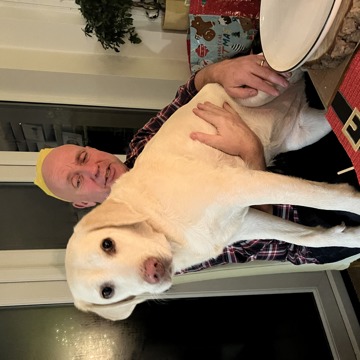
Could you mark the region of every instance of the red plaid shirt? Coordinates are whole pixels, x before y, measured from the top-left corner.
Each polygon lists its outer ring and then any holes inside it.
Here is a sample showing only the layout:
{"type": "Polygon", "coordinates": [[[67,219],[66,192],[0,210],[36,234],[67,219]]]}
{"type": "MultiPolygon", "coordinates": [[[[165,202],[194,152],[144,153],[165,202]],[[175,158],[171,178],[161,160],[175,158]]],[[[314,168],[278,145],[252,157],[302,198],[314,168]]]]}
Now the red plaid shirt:
{"type": "MultiPolygon", "coordinates": [[[[217,265],[221,265],[231,263],[242,263],[257,260],[267,260],[288,261],[296,265],[311,263],[318,263],[317,259],[308,256],[308,251],[306,247],[275,240],[249,240],[247,241],[240,241],[224,248],[222,254],[217,257],[183,270],[179,273],[193,272],[217,265]]],[[[174,100],[147,123],[136,133],[129,145],[129,149],[125,165],[129,168],[133,167],[136,159],[147,143],[156,133],[164,123],[176,110],[190,101],[197,93],[194,82],[194,74],[186,84],[180,87],[177,92],[174,100]]],[[[274,205],[274,215],[296,222],[298,221],[296,209],[289,205],[274,205]]]]}

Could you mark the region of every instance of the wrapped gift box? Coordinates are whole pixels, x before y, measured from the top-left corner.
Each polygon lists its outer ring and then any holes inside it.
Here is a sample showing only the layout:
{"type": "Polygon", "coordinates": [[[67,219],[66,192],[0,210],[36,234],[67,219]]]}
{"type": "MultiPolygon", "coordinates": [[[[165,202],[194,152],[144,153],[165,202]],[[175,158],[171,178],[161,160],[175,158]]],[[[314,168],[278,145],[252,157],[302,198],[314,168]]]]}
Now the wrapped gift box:
{"type": "Polygon", "coordinates": [[[339,87],[326,114],[327,119],[331,125],[334,132],[350,158],[353,164],[360,184],[360,155],[359,151],[360,145],[360,52],[358,48],[354,54],[344,74],[343,78],[339,87]]]}

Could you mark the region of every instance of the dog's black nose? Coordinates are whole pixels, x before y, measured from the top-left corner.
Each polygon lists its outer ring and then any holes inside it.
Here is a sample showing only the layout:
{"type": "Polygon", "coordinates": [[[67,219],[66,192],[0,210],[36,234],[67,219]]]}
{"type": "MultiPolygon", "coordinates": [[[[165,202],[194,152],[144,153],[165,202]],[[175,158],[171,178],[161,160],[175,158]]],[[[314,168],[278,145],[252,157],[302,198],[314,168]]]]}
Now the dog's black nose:
{"type": "Polygon", "coordinates": [[[161,262],[156,258],[152,257],[145,260],[144,265],[144,277],[145,281],[151,284],[155,284],[161,281],[165,273],[165,268],[162,262],[161,262]]]}

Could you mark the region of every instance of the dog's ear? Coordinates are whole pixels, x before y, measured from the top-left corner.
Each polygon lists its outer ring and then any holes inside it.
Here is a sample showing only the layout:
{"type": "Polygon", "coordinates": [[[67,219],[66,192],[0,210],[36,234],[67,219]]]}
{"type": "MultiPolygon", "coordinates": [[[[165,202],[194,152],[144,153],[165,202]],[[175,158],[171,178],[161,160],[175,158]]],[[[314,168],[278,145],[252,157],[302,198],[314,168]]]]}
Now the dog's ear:
{"type": "Polygon", "coordinates": [[[123,320],[129,317],[135,308],[137,304],[143,302],[148,299],[141,297],[137,297],[133,296],[133,297],[127,299],[119,302],[107,305],[103,305],[87,303],[82,301],[75,301],[74,304],[79,310],[86,312],[92,312],[106,319],[114,321],[123,320]]]}
{"type": "Polygon", "coordinates": [[[125,203],[119,203],[111,199],[107,199],[101,204],[92,210],[86,215],[82,218],[80,222],[74,227],[74,232],[90,231],[97,228],[113,226],[119,226],[130,225],[141,222],[147,219],[145,215],[138,212],[133,209],[125,203]]]}

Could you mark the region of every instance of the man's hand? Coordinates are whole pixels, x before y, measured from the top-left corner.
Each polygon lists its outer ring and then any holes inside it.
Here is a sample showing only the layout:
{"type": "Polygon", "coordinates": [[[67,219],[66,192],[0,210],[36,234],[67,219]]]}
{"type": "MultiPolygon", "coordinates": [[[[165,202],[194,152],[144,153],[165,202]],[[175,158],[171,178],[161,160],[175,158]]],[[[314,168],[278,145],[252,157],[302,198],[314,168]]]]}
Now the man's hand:
{"type": "Polygon", "coordinates": [[[248,98],[256,95],[259,90],[274,96],[280,95],[274,85],[278,85],[286,88],[288,84],[287,78],[292,74],[288,73],[280,74],[271,69],[267,64],[263,55],[250,55],[221,61],[217,63],[209,65],[199,71],[195,77],[195,85],[198,91],[205,85],[209,83],[217,83],[221,84],[229,95],[236,98],[248,98]]]}
{"type": "Polygon", "coordinates": [[[217,106],[209,102],[205,102],[204,104],[200,103],[192,110],[195,114],[215,127],[217,131],[215,135],[198,132],[191,133],[190,136],[193,140],[197,140],[205,144],[231,155],[240,156],[243,160],[259,170],[265,170],[265,162],[263,152],[263,147],[258,137],[248,126],[228,103],[225,102],[222,107],[217,106]]]}
{"type": "MultiPolygon", "coordinates": [[[[222,108],[209,102],[205,102],[204,104],[200,103],[192,110],[195,114],[215,127],[217,131],[215,135],[198,132],[193,132],[189,135],[193,140],[197,140],[207,145],[222,151],[228,154],[241,157],[251,169],[258,170],[265,170],[266,168],[262,143],[258,137],[248,126],[228,103],[224,103],[222,108]]],[[[260,205],[254,207],[265,212],[272,213],[272,205],[260,205]]]]}

